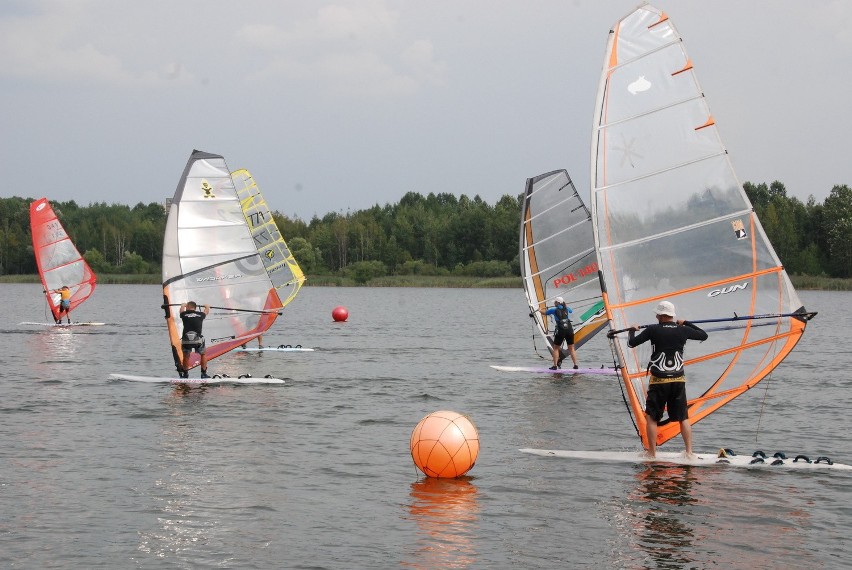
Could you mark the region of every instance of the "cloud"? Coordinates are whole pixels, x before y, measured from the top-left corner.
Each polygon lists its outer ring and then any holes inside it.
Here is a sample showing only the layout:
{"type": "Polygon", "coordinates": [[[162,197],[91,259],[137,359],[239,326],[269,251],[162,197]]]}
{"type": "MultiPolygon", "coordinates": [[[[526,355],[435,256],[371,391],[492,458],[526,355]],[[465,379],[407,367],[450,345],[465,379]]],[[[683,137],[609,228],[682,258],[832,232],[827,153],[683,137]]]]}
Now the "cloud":
{"type": "Polygon", "coordinates": [[[425,39],[408,40],[397,32],[399,13],[388,9],[383,2],[355,2],[348,4],[334,4],[323,6],[307,18],[279,23],[246,23],[235,34],[238,43],[245,48],[257,50],[260,63],[250,75],[250,79],[273,81],[283,79],[300,82],[315,91],[338,97],[404,96],[413,94],[426,84],[441,85],[445,80],[446,64],[435,60],[432,42],[425,39]]]}
{"type": "Polygon", "coordinates": [[[106,38],[114,31],[103,29],[95,23],[96,2],[81,2],[30,3],[27,10],[7,11],[0,16],[0,76],[21,78],[44,83],[98,83],[128,86],[153,85],[164,80],[193,80],[180,63],[164,63],[137,71],[130,71],[124,59],[127,55],[108,47],[110,43],[106,38]]]}

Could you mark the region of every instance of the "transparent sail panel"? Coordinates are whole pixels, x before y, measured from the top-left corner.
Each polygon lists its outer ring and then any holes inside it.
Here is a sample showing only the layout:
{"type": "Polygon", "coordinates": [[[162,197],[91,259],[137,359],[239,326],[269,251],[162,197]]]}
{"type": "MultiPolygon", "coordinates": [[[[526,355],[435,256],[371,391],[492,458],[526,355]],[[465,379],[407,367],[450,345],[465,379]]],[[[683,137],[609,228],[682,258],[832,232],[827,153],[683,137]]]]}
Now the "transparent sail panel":
{"type": "MultiPolygon", "coordinates": [[[[710,334],[706,342],[688,341],[685,352],[690,421],[695,422],[736,397],[770,373],[795,346],[809,317],[790,315],[804,310],[733,170],[680,37],[670,20],[660,11],[646,4],[616,24],[610,37],[598,93],[592,149],[592,217],[599,264],[606,291],[604,296],[613,331],[655,322],[654,307],[663,300],[674,302],[679,318],[698,322],[710,334]]],[[[647,367],[651,351],[649,342],[634,349],[627,347],[627,333],[618,333],[612,340],[637,426],[644,443],[644,402],[647,391],[647,367]]],[[[676,436],[680,427],[674,422],[660,427],[658,444],[676,436]]]]}
{"type": "Polygon", "coordinates": [[[552,334],[551,324],[538,313],[539,309],[551,307],[556,297],[561,296],[573,311],[571,318],[575,333],[575,347],[579,347],[604,326],[603,305],[597,273],[597,260],[594,249],[590,215],[566,171],[560,170],[528,179],[522,212],[520,237],[523,281],[528,302],[542,336],[550,343],[552,334]]]}

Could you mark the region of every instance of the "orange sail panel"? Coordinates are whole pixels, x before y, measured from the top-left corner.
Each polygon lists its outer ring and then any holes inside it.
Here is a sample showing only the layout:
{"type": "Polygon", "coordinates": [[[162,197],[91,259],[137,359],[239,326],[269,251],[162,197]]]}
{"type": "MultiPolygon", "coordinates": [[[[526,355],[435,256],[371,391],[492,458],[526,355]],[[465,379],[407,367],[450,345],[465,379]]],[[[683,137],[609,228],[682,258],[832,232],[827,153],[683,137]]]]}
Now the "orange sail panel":
{"type": "MultiPolygon", "coordinates": [[[[592,221],[606,309],[612,331],[655,321],[654,306],[663,299],[674,303],[678,318],[692,321],[732,319],[701,326],[710,334],[706,342],[687,341],[684,354],[689,416],[691,424],[707,417],[768,376],[796,346],[809,318],[735,174],[706,101],[681,38],[670,18],[652,6],[642,5],[617,23],[610,34],[596,101],[591,155],[592,221]],[[750,320],[732,320],[747,315],[769,315],[773,317],[750,320]]],[[[647,447],[644,410],[648,377],[646,370],[651,353],[650,342],[630,349],[625,332],[611,339],[630,409],[642,442],[647,447]]],[[[658,445],[680,434],[678,422],[659,426],[658,445]]]]}
{"type": "Polygon", "coordinates": [[[33,247],[39,273],[48,303],[54,319],[58,319],[61,296],[58,290],[67,285],[70,291],[70,313],[93,294],[96,284],[96,277],[71,240],[45,197],[30,203],[30,222],[33,247]]]}

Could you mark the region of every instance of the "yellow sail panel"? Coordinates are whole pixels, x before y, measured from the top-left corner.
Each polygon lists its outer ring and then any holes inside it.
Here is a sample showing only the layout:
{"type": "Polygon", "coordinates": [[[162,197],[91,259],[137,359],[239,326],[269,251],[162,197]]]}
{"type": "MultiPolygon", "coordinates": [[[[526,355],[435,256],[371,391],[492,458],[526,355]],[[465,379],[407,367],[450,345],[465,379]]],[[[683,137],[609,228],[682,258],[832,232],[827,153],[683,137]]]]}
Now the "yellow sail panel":
{"type": "Polygon", "coordinates": [[[282,305],[285,306],[294,299],[306,278],[287,245],[262,194],[250,173],[245,168],[232,173],[242,209],[259,253],[269,276],[282,298],[282,305]]]}
{"type": "MultiPolygon", "coordinates": [[[[684,355],[690,423],[704,419],[770,374],[794,348],[811,315],[806,313],[735,174],[695,74],[694,67],[670,18],[652,6],[642,5],[617,23],[610,36],[599,86],[592,143],[592,217],[596,247],[611,331],[655,322],[654,306],[663,299],[674,303],[678,318],[700,323],[710,336],[705,342],[687,341],[684,355]]],[[[611,339],[632,414],[645,447],[644,409],[648,386],[647,366],[651,355],[650,343],[628,348],[626,332],[611,339]]],[[[679,434],[677,421],[659,427],[658,444],[679,434]]]]}

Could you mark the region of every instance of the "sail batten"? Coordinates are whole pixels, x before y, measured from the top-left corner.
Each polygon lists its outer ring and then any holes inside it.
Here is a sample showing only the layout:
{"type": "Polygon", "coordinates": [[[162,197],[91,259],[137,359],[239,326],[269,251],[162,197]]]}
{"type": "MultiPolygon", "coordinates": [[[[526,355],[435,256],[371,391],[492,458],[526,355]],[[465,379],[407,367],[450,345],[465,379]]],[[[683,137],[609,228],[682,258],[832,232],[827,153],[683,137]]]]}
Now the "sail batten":
{"type": "MultiPolygon", "coordinates": [[[[662,299],[674,303],[680,319],[716,321],[739,315],[766,315],[766,322],[716,328],[705,342],[689,341],[684,354],[689,417],[693,423],[709,416],[771,374],[795,346],[805,330],[806,319],[793,315],[803,307],[735,174],[681,38],[670,19],[653,6],[642,5],[617,23],[608,39],[595,108],[591,155],[592,219],[607,316],[611,330],[618,331],[653,319],[653,307],[662,299]]],[[[644,405],[647,389],[647,365],[651,350],[648,343],[630,349],[625,333],[611,339],[631,414],[646,448],[644,405]]],[[[657,444],[661,444],[679,434],[678,421],[659,426],[657,444]]]]}

